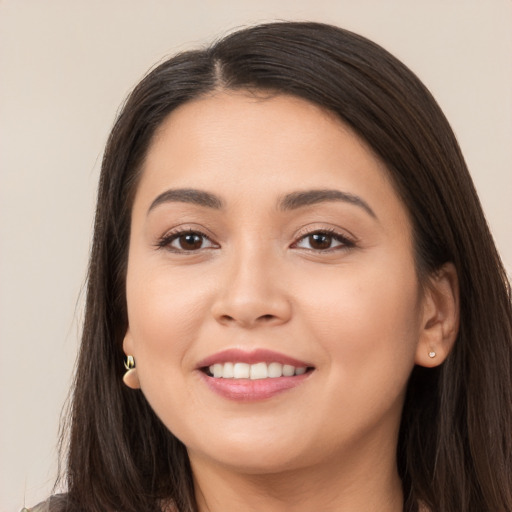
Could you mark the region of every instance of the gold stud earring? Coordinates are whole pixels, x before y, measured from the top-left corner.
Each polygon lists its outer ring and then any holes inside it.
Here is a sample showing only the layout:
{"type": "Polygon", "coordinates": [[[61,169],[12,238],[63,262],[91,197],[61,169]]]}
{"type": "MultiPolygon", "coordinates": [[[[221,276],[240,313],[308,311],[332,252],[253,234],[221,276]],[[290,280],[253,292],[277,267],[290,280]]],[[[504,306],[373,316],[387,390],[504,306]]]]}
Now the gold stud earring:
{"type": "Polygon", "coordinates": [[[126,386],[133,389],[140,389],[140,384],[135,363],[134,357],[131,355],[127,355],[125,360],[124,365],[127,370],[123,376],[123,381],[126,386]]]}

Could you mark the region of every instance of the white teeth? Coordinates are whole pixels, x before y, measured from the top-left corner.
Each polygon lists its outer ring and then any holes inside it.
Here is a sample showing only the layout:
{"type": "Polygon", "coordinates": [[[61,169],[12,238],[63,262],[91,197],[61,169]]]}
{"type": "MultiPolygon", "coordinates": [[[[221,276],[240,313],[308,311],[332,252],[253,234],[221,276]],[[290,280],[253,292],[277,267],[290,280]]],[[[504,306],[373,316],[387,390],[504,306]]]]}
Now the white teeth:
{"type": "Polygon", "coordinates": [[[223,377],[223,365],[221,364],[214,364],[213,367],[213,376],[217,378],[223,377]]]}
{"type": "Polygon", "coordinates": [[[268,377],[273,378],[281,377],[282,375],[282,369],[283,365],[280,363],[273,362],[268,365],[268,377]]]}
{"type": "Polygon", "coordinates": [[[215,378],[249,379],[254,380],[270,378],[278,378],[283,376],[288,377],[296,375],[301,375],[307,372],[307,367],[295,367],[291,365],[283,365],[277,362],[267,363],[262,362],[254,364],[227,362],[223,364],[217,363],[209,367],[210,374],[215,378]]]}
{"type": "Polygon", "coordinates": [[[290,365],[285,365],[287,364],[283,365],[283,376],[293,376],[295,372],[295,367],[290,365]]]}
{"type": "Polygon", "coordinates": [[[250,377],[250,365],[245,363],[235,363],[234,366],[233,374],[235,379],[239,379],[248,378],[250,377]]]}
{"type": "Polygon", "coordinates": [[[265,379],[268,377],[268,373],[267,364],[262,362],[263,363],[260,363],[254,364],[250,366],[250,379],[254,380],[261,379],[265,379]]]}
{"type": "Polygon", "coordinates": [[[233,378],[234,376],[234,367],[233,363],[228,363],[230,362],[223,364],[223,373],[222,377],[225,378],[233,378]]]}

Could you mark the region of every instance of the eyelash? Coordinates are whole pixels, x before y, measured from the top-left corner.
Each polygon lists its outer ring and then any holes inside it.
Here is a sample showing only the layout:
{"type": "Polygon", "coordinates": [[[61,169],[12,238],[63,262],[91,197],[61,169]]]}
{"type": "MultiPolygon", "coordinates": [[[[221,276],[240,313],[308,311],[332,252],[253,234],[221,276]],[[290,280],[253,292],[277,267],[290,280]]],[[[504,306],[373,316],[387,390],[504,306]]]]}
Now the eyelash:
{"type": "Polygon", "coordinates": [[[185,229],[181,230],[168,233],[158,240],[156,246],[160,249],[165,248],[175,253],[182,254],[190,253],[194,253],[200,250],[209,249],[215,246],[219,246],[213,242],[207,235],[197,230],[189,229],[185,229]],[[192,236],[201,237],[202,241],[206,240],[210,242],[213,246],[207,248],[201,247],[197,249],[191,249],[189,250],[181,248],[174,247],[173,248],[171,244],[176,241],[185,236],[192,236]]]}
{"type": "Polygon", "coordinates": [[[356,247],[356,242],[347,236],[341,234],[334,229],[330,228],[326,229],[315,229],[301,234],[297,241],[292,244],[292,247],[298,247],[299,243],[313,236],[318,235],[326,236],[340,244],[340,245],[323,249],[318,249],[302,247],[306,250],[317,253],[324,253],[350,249],[356,247]]]}
{"type": "MultiPolygon", "coordinates": [[[[172,252],[179,254],[192,254],[201,250],[205,250],[219,247],[207,235],[199,231],[191,229],[184,229],[166,234],[157,241],[156,247],[160,249],[165,248],[172,252]],[[173,247],[172,243],[185,236],[194,236],[202,238],[202,242],[207,241],[212,245],[209,247],[200,247],[196,249],[188,249],[173,247]]],[[[317,235],[323,235],[340,244],[334,247],[329,247],[325,249],[317,249],[310,247],[301,247],[302,249],[316,253],[324,253],[350,249],[356,246],[356,242],[350,238],[337,232],[335,229],[316,229],[300,234],[299,238],[290,246],[293,248],[301,248],[299,244],[311,237],[317,235]]]]}

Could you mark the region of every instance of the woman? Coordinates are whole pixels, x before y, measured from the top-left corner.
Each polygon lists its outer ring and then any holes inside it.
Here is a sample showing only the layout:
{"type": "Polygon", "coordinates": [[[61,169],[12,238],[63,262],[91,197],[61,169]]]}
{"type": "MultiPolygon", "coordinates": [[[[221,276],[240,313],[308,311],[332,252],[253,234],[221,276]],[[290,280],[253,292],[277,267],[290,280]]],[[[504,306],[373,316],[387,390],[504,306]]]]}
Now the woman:
{"type": "Polygon", "coordinates": [[[236,32],[206,49],[181,54],[156,67],[134,90],[115,124],[104,155],[89,275],[85,322],[69,424],[66,495],[50,499],[49,510],[195,511],[261,510],[512,511],[512,320],[509,285],[453,132],[429,92],[408,69],[380,47],[353,33],[318,23],[274,23],[236,32]]]}

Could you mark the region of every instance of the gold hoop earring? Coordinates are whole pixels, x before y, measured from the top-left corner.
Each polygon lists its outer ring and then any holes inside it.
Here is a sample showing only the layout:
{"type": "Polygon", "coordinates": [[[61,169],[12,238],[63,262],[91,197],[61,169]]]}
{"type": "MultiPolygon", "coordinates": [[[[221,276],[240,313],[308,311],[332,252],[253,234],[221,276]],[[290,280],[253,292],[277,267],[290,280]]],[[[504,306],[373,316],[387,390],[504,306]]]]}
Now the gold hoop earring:
{"type": "Polygon", "coordinates": [[[132,355],[127,355],[125,360],[124,363],[125,368],[129,371],[135,368],[135,361],[132,355]]]}
{"type": "Polygon", "coordinates": [[[131,355],[127,355],[125,360],[124,365],[127,370],[123,376],[123,381],[126,386],[132,389],[140,389],[140,384],[135,363],[134,357],[131,355]]]}

